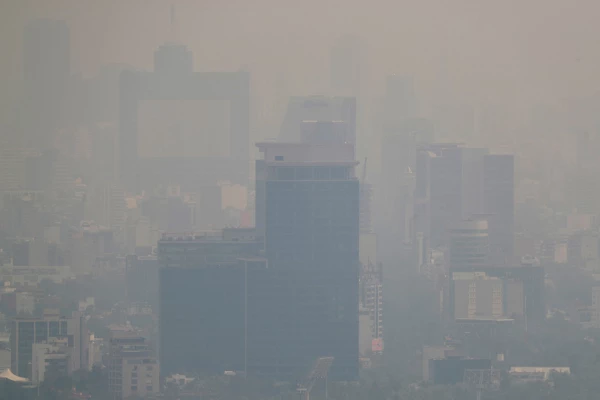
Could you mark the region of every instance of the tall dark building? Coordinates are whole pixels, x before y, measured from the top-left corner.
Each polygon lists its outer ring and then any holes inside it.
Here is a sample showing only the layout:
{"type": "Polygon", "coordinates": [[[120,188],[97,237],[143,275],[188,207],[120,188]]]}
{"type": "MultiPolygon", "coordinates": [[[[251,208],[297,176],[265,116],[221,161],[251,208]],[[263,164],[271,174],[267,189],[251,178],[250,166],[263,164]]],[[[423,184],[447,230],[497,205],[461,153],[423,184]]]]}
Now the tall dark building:
{"type": "Polygon", "coordinates": [[[483,164],[484,182],[484,212],[488,214],[490,251],[492,261],[497,264],[511,264],[514,255],[514,155],[485,155],[483,164]]]}
{"type": "Polygon", "coordinates": [[[283,377],[289,377],[304,373],[318,357],[329,356],[335,357],[329,377],[342,380],[355,380],[358,376],[359,234],[359,182],[355,176],[354,150],[352,144],[322,141],[318,144],[305,141],[298,143],[261,143],[257,145],[265,157],[257,162],[256,205],[257,225],[265,234],[265,253],[270,265],[260,278],[255,274],[248,302],[254,305],[248,315],[248,367],[256,372],[283,377]]]}
{"type": "Polygon", "coordinates": [[[151,188],[158,184],[179,184],[188,189],[195,189],[224,180],[241,183],[247,182],[249,161],[249,119],[250,76],[247,71],[227,72],[194,72],[192,53],[183,45],[168,44],[160,47],[154,55],[154,72],[125,71],[121,74],[120,85],[119,126],[120,130],[119,167],[122,179],[128,187],[151,188]]]}
{"type": "Polygon", "coordinates": [[[226,229],[222,231],[198,236],[166,235],[158,242],[159,272],[159,351],[161,370],[165,375],[184,372],[193,372],[207,374],[221,374],[225,371],[246,371],[246,311],[247,265],[263,267],[266,263],[258,257],[263,244],[256,240],[253,229],[226,229]]]}
{"type": "Polygon", "coordinates": [[[449,242],[449,231],[464,218],[469,218],[474,215],[479,215],[485,212],[483,190],[483,161],[488,149],[467,148],[460,144],[448,144],[440,143],[421,146],[418,150],[416,164],[415,211],[415,230],[424,234],[431,247],[447,246],[449,242]]]}
{"type": "Polygon", "coordinates": [[[70,78],[70,37],[68,25],[63,21],[42,19],[31,22],[24,31],[23,64],[25,91],[28,113],[26,139],[26,144],[37,148],[46,149],[52,145],[56,131],[64,121],[70,78]]]}

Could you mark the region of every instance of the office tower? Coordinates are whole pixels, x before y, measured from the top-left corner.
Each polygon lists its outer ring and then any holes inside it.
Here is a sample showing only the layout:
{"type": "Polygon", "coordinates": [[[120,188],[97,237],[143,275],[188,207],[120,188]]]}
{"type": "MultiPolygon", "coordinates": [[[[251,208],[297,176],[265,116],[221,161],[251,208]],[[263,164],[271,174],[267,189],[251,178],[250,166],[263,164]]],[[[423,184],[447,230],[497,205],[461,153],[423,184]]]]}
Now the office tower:
{"type": "Polygon", "coordinates": [[[382,180],[378,186],[382,201],[380,209],[380,227],[376,230],[381,233],[384,240],[390,240],[390,247],[400,250],[400,246],[391,245],[391,243],[410,243],[414,239],[411,235],[408,227],[411,223],[412,218],[414,201],[416,161],[418,146],[424,146],[433,140],[434,132],[433,124],[428,119],[414,118],[388,120],[384,125],[384,134],[382,142],[382,180]]]}
{"type": "Polygon", "coordinates": [[[119,128],[120,132],[119,149],[119,171],[126,188],[151,189],[158,184],[181,184],[187,191],[225,180],[244,184],[248,181],[249,151],[249,106],[250,78],[248,72],[194,72],[192,53],[183,45],[168,44],[160,47],[155,54],[154,72],[125,71],[121,74],[120,85],[119,128]]]}
{"type": "Polygon", "coordinates": [[[305,142],[289,143],[268,142],[256,144],[265,157],[257,162],[256,203],[257,226],[265,231],[265,252],[270,268],[251,285],[254,291],[251,300],[254,312],[248,315],[248,365],[258,373],[290,377],[305,372],[318,357],[331,356],[335,358],[329,377],[342,380],[355,380],[358,375],[358,341],[359,213],[359,183],[355,176],[354,150],[352,144],[334,142],[314,144],[305,142]]]}
{"type": "Polygon", "coordinates": [[[485,155],[483,164],[484,184],[484,213],[488,215],[490,245],[491,249],[491,256],[494,263],[499,264],[509,264],[513,261],[514,253],[514,157],[511,155],[485,155]]]}
{"type": "Polygon", "coordinates": [[[280,141],[297,142],[302,140],[302,121],[312,121],[325,123],[342,122],[346,124],[347,134],[346,140],[352,144],[356,144],[356,99],[352,97],[301,96],[294,96],[289,99],[286,113],[284,117],[278,139],[280,141]]]}
{"type": "Polygon", "coordinates": [[[462,213],[462,167],[461,144],[433,144],[421,147],[417,155],[416,167],[415,210],[415,224],[416,232],[423,232],[426,237],[431,248],[439,247],[448,244],[448,230],[460,221],[462,213]]]}
{"type": "MultiPolygon", "coordinates": [[[[159,320],[160,342],[159,347],[161,367],[165,375],[190,371],[212,375],[221,374],[225,371],[246,371],[246,316],[247,264],[243,259],[259,259],[259,252],[263,247],[263,243],[256,240],[253,229],[226,229],[221,232],[214,232],[193,236],[165,234],[158,244],[159,269],[159,320]]],[[[260,265],[265,266],[265,262],[256,261],[260,265]]]]}
{"type": "Polygon", "coordinates": [[[85,319],[81,314],[74,312],[71,318],[62,317],[55,313],[45,313],[44,318],[17,318],[12,321],[11,336],[11,369],[16,375],[32,378],[33,345],[37,343],[47,343],[54,339],[68,339],[68,347],[70,358],[70,371],[76,371],[87,366],[87,362],[89,339],[89,334],[87,330],[85,319]]]}
{"type": "Polygon", "coordinates": [[[23,60],[25,91],[28,111],[27,126],[27,144],[40,149],[46,149],[52,146],[57,129],[61,128],[67,113],[65,109],[70,81],[70,38],[69,29],[65,22],[46,19],[32,21],[25,29],[24,34],[23,60]]]}
{"type": "Polygon", "coordinates": [[[423,232],[431,248],[449,245],[449,230],[463,219],[485,212],[484,201],[484,183],[483,162],[488,149],[467,148],[460,144],[447,144],[441,143],[420,146],[417,153],[416,170],[415,205],[415,232],[423,232]]]}
{"type": "Polygon", "coordinates": [[[460,221],[451,231],[450,236],[450,266],[476,266],[483,267],[488,265],[489,257],[489,248],[488,225],[487,220],[484,219],[460,221]]]}
{"type": "Polygon", "coordinates": [[[114,400],[120,400],[135,397],[146,398],[157,394],[160,390],[160,368],[153,351],[145,339],[134,332],[112,332],[109,342],[108,383],[109,392],[114,400]]]}

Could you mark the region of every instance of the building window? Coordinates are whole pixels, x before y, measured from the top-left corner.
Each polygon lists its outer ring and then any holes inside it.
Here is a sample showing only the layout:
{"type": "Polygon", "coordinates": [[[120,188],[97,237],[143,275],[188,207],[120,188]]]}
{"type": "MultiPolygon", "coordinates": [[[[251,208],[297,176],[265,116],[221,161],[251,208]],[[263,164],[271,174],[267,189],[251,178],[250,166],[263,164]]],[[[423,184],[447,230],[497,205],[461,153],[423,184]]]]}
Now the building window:
{"type": "Polygon", "coordinates": [[[275,161],[284,161],[284,156],[275,156],[275,161]]]}
{"type": "Polygon", "coordinates": [[[146,386],[146,391],[148,392],[152,392],[153,390],[153,386],[146,386]]]}
{"type": "Polygon", "coordinates": [[[137,386],[131,386],[131,390],[132,392],[136,392],[137,390],[137,386]]]}

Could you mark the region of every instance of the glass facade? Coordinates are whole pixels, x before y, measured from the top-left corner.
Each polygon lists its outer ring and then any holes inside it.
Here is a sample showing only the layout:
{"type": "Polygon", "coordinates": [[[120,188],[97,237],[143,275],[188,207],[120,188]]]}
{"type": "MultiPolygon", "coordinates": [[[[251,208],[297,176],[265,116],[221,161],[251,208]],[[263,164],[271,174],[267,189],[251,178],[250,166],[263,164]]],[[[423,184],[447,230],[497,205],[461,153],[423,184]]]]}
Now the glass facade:
{"type": "Polygon", "coordinates": [[[160,354],[161,370],[164,374],[183,373],[222,374],[225,370],[240,371],[245,369],[245,269],[238,261],[238,257],[257,255],[262,244],[255,242],[238,242],[218,241],[211,243],[193,242],[172,242],[160,241],[159,246],[159,257],[161,265],[159,273],[160,323],[160,354]]]}
{"type": "Polygon", "coordinates": [[[248,277],[248,371],[283,377],[298,376],[306,372],[318,357],[331,356],[336,357],[329,375],[334,379],[355,380],[358,376],[358,288],[359,266],[358,250],[359,226],[359,182],[351,178],[350,167],[270,167],[264,189],[265,209],[265,246],[270,268],[251,272],[248,277]],[[301,179],[308,177],[308,170],[312,180],[301,179]]]}

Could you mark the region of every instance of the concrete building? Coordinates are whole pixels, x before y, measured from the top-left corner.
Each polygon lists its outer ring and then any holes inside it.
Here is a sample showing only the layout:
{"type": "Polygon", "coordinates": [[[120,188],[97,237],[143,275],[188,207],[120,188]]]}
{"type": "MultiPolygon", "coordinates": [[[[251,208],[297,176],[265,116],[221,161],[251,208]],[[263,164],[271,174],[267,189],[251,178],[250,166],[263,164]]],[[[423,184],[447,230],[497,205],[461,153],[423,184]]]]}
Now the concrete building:
{"type": "Polygon", "coordinates": [[[544,269],[537,265],[522,265],[513,267],[503,266],[498,267],[454,266],[450,267],[449,282],[449,314],[454,320],[487,319],[493,320],[512,319],[520,320],[524,318],[531,321],[538,320],[545,318],[546,312],[544,297],[544,269]]]}
{"type": "Polygon", "coordinates": [[[154,352],[144,338],[132,332],[113,332],[109,342],[109,355],[108,370],[109,392],[114,400],[120,400],[135,397],[145,398],[158,394],[160,390],[160,368],[154,352]]]}
{"type": "Polygon", "coordinates": [[[257,240],[253,229],[227,229],[195,235],[165,234],[158,244],[159,280],[159,330],[160,338],[159,349],[161,366],[165,375],[187,371],[209,374],[221,374],[225,371],[247,371],[247,313],[252,310],[248,300],[248,293],[252,288],[252,269],[266,267],[266,262],[259,257],[263,246],[262,241],[257,240]]]}
{"type": "Polygon", "coordinates": [[[40,384],[44,381],[47,372],[55,377],[60,376],[69,376],[74,372],[72,369],[73,365],[71,361],[72,354],[68,344],[68,339],[53,338],[45,343],[34,343],[32,349],[33,356],[31,365],[32,371],[31,381],[35,384],[40,384]]]}
{"type": "Polygon", "coordinates": [[[370,351],[373,353],[380,353],[383,351],[384,329],[383,298],[383,286],[381,277],[381,273],[377,274],[364,274],[363,272],[360,283],[361,291],[361,307],[368,311],[369,319],[369,324],[371,335],[371,346],[370,351]]]}
{"type": "Polygon", "coordinates": [[[479,319],[488,320],[501,319],[504,315],[503,293],[504,283],[502,279],[496,277],[478,276],[464,276],[455,273],[453,278],[454,288],[454,317],[459,320],[472,320],[479,319]]]}
{"type": "Polygon", "coordinates": [[[179,184],[189,191],[224,180],[245,184],[248,179],[249,160],[250,90],[250,77],[247,71],[227,72],[194,72],[193,55],[184,45],[166,44],[159,47],[154,56],[154,71],[123,71],[120,81],[119,128],[119,171],[126,188],[152,189],[157,185],[179,184]]]}
{"type": "Polygon", "coordinates": [[[450,239],[450,257],[449,261],[451,266],[476,266],[483,267],[488,265],[489,257],[489,246],[488,227],[487,220],[484,219],[461,221],[451,230],[450,239]]]}
{"type": "Polygon", "coordinates": [[[598,234],[592,231],[579,231],[570,236],[567,241],[567,260],[570,266],[588,269],[586,270],[597,272],[600,268],[600,240],[598,234]]]}
{"type": "Polygon", "coordinates": [[[359,306],[359,183],[355,175],[354,146],[347,142],[332,141],[285,143],[262,143],[256,144],[264,156],[256,165],[256,217],[258,234],[265,233],[265,255],[269,262],[269,271],[265,273],[253,301],[265,313],[249,316],[253,331],[249,331],[249,351],[253,351],[249,361],[258,372],[283,377],[290,377],[302,373],[320,357],[326,355],[336,357],[329,375],[331,379],[354,380],[358,377],[359,306]]]}
{"type": "Polygon", "coordinates": [[[75,371],[87,367],[88,363],[87,359],[89,342],[89,335],[84,317],[80,313],[74,312],[71,318],[62,317],[55,313],[46,313],[43,318],[17,318],[13,320],[11,332],[11,371],[18,371],[19,376],[30,378],[32,377],[33,344],[48,344],[56,339],[67,339],[69,356],[69,371],[75,371]]]}
{"type": "Polygon", "coordinates": [[[98,338],[93,334],[90,335],[89,344],[88,369],[88,370],[92,370],[94,366],[99,366],[103,365],[103,359],[102,354],[103,356],[104,341],[102,338],[98,338]]]}

